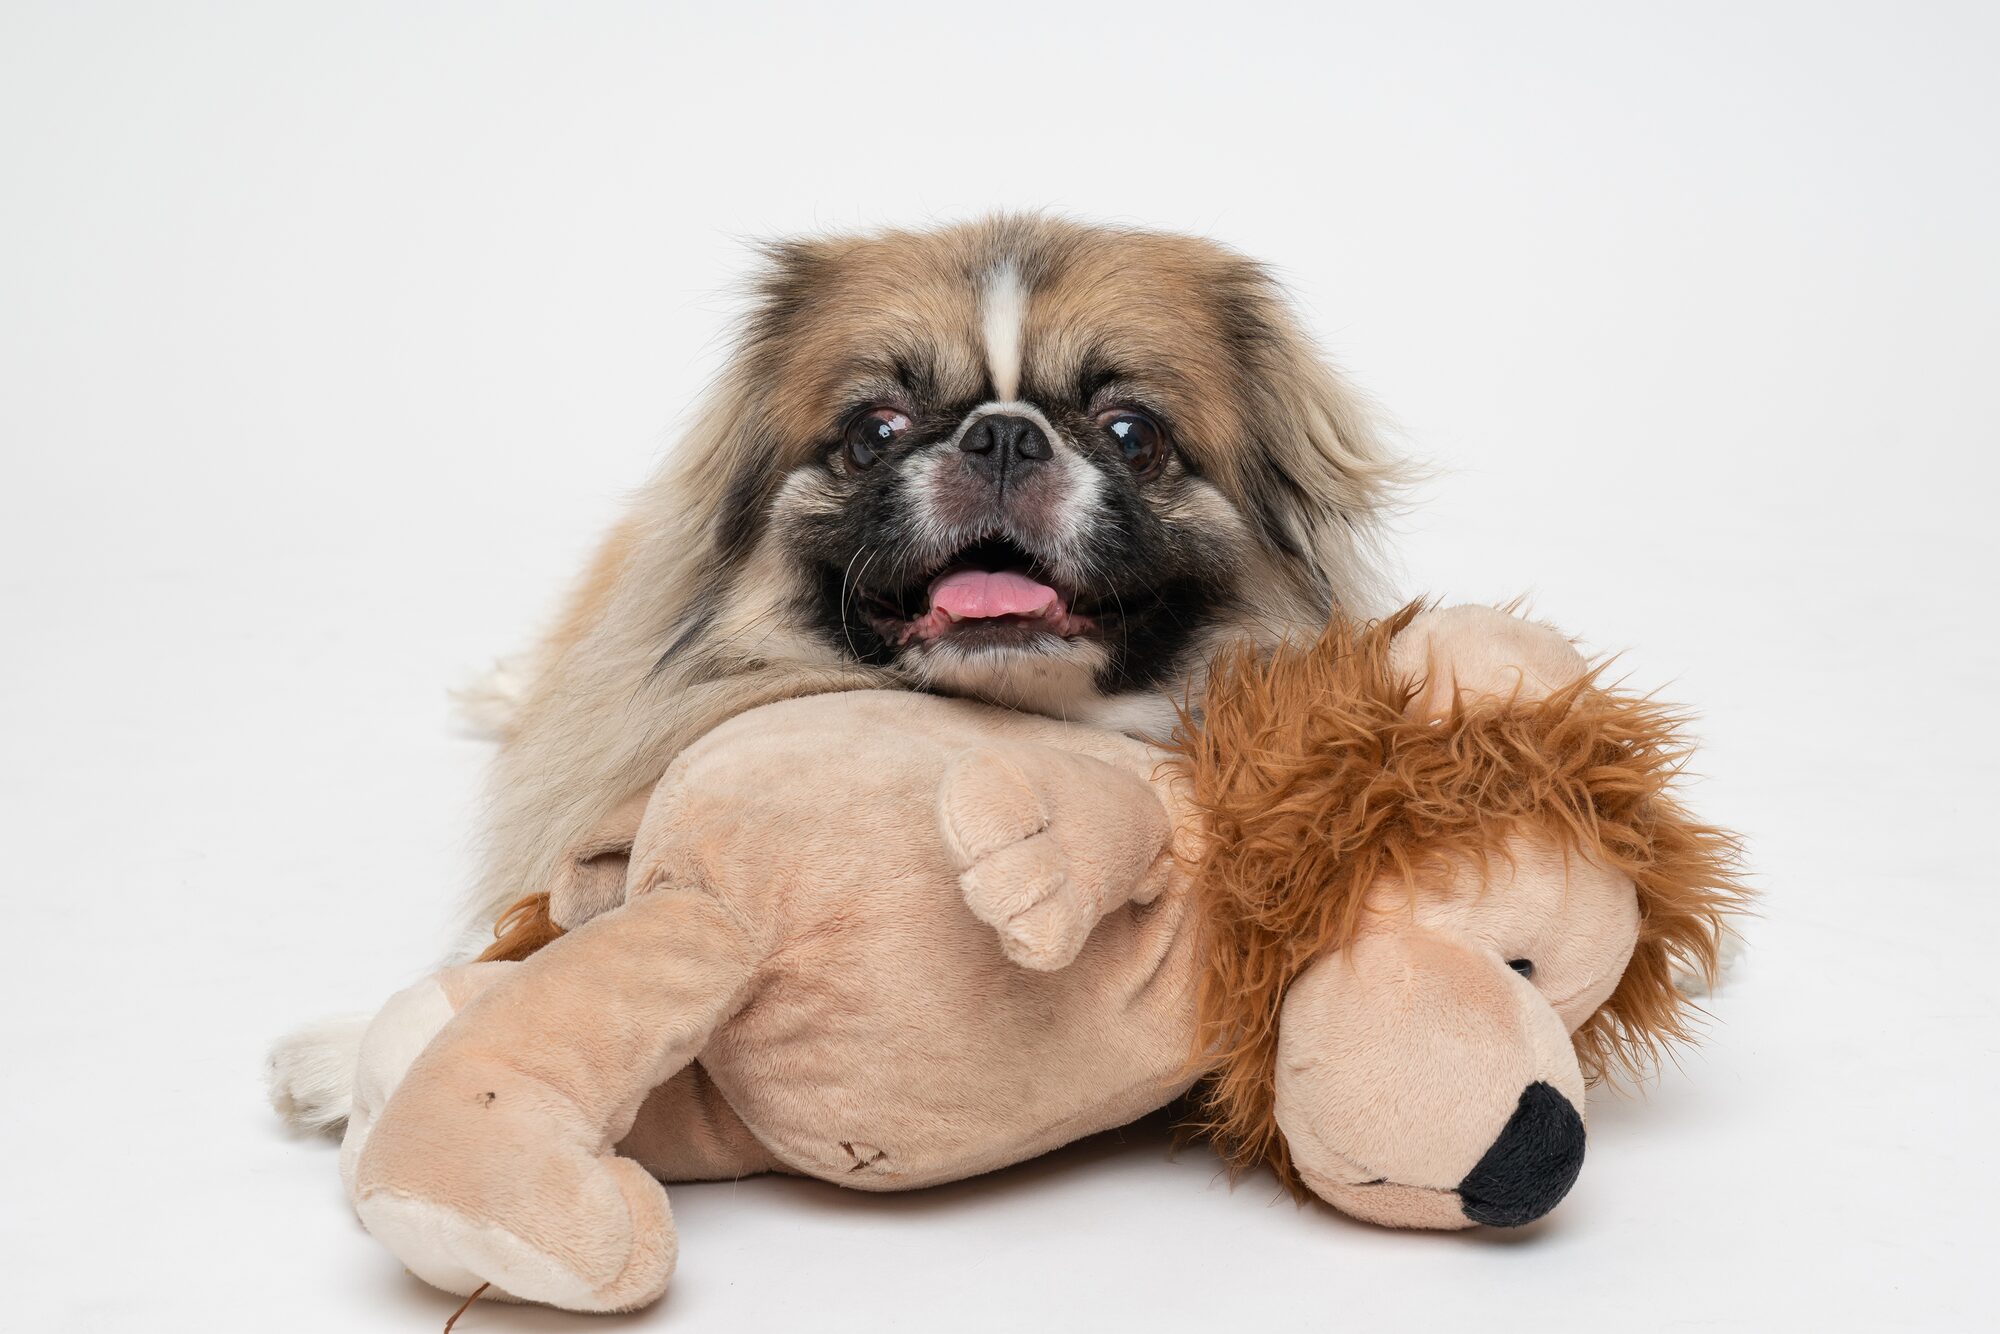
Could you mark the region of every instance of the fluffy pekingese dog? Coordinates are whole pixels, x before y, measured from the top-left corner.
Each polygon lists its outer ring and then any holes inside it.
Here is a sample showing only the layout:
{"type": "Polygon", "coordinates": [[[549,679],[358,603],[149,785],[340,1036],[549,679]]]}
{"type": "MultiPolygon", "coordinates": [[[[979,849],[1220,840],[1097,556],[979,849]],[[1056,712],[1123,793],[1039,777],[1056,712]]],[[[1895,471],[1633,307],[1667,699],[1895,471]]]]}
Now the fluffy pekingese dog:
{"type": "MultiPolygon", "coordinates": [[[[1168,728],[1176,700],[1222,641],[1317,632],[1336,602],[1365,613],[1376,605],[1374,532],[1394,475],[1360,402],[1318,355],[1262,267],[1203,239],[1013,215],[949,227],[772,245],[736,352],[692,429],[607,538],[531,668],[494,769],[492,838],[473,916],[489,925],[506,904],[543,886],[606,814],[653,785],[678,749],[725,718],[769,700],[824,690],[885,687],[945,692],[1142,733],[1168,728]]],[[[353,1032],[304,1033],[277,1053],[276,1095],[295,1120],[324,1124],[344,1116],[353,1032]]]]}

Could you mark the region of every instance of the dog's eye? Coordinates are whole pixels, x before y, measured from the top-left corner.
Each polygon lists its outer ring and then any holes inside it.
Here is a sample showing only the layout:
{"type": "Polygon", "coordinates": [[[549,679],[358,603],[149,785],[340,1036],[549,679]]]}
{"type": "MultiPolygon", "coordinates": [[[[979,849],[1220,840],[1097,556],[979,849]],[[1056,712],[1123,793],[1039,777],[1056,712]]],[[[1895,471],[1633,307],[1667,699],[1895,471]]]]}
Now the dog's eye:
{"type": "Polygon", "coordinates": [[[843,434],[843,456],[849,468],[858,471],[871,467],[879,458],[882,451],[910,427],[909,418],[898,410],[891,408],[872,408],[851,419],[843,434]]]}
{"type": "Polygon", "coordinates": [[[1532,979],[1535,970],[1533,962],[1527,959],[1515,959],[1507,962],[1509,967],[1526,979],[1532,979]]]}
{"type": "Polygon", "coordinates": [[[1149,415],[1129,409],[1117,409],[1101,414],[1096,421],[1119,447],[1125,460],[1134,472],[1144,477],[1156,473],[1165,462],[1169,449],[1165,432],[1149,415]]]}

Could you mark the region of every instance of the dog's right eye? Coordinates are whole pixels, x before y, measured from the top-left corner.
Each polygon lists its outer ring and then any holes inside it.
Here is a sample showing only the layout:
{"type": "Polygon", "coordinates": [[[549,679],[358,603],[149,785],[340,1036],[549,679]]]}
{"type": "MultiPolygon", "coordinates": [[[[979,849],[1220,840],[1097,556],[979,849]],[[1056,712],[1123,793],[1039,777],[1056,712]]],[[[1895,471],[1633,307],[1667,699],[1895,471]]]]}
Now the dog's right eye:
{"type": "Polygon", "coordinates": [[[891,443],[910,428],[908,416],[893,408],[879,407],[864,411],[849,421],[843,436],[843,458],[850,469],[857,472],[872,466],[891,443]]]}

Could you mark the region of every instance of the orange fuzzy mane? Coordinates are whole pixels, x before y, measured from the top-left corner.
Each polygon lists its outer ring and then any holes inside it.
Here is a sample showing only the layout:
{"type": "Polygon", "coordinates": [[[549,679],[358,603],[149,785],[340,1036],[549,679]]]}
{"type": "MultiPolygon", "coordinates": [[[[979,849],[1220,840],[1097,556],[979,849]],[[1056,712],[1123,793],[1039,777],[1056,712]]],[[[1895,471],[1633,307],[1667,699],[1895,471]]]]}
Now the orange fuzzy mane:
{"type": "Polygon", "coordinates": [[[1678,967],[1712,976],[1724,918],[1744,905],[1736,837],[1690,819],[1671,790],[1689,751],[1683,714],[1604,685],[1601,668],[1543,700],[1459,700],[1440,722],[1404,717],[1414,691],[1389,669],[1389,641],[1422,610],[1416,603],[1382,621],[1362,626],[1337,618],[1316,642],[1263,655],[1246,645],[1227,652],[1213,666],[1198,722],[1185,715],[1174,749],[1210,835],[1191,869],[1203,919],[1196,1061],[1212,1071],[1201,1090],[1194,1129],[1211,1137],[1234,1173],[1267,1162],[1296,1194],[1301,1190],[1273,1112],[1278,1013],[1288,985],[1311,961],[1353,937],[1369,886],[1388,875],[1420,892],[1452,863],[1480,862],[1520,825],[1546,829],[1566,847],[1632,878],[1642,916],[1638,945],[1612,996],[1573,1036],[1579,1062],[1592,1080],[1616,1068],[1636,1075],[1693,1034],[1692,1004],[1672,980],[1678,967]]]}
{"type": "Polygon", "coordinates": [[[554,922],[550,913],[551,896],[546,892],[524,896],[512,903],[500,916],[493,928],[495,940],[477,956],[476,962],[523,961],[565,933],[554,922]]]}

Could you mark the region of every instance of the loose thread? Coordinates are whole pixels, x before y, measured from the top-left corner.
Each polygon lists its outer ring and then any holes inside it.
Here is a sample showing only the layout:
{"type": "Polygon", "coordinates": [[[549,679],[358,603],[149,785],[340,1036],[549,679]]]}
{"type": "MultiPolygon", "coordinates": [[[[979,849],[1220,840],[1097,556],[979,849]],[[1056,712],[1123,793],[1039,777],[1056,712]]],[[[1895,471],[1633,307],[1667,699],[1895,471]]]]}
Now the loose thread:
{"type": "Polygon", "coordinates": [[[489,1287],[491,1283],[482,1283],[467,1296],[463,1302],[448,1318],[443,1327],[443,1334],[451,1334],[454,1327],[459,1319],[469,1308],[476,1299],[489,1287]]]}

